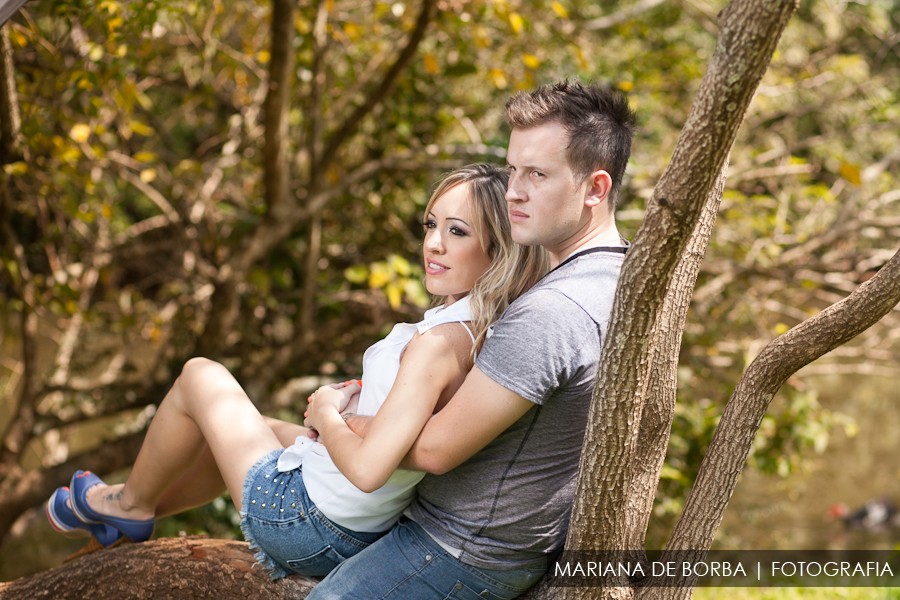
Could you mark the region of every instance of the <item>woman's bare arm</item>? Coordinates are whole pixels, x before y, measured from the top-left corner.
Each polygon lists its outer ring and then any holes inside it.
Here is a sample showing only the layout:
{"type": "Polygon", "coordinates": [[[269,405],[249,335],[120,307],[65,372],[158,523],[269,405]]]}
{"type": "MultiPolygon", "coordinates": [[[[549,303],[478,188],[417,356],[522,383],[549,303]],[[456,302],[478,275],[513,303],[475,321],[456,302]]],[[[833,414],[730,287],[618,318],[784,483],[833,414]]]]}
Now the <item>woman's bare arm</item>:
{"type": "Polygon", "coordinates": [[[372,491],[382,486],[396,469],[413,444],[441,398],[447,399],[461,384],[470,365],[471,340],[464,328],[454,323],[437,326],[411,341],[403,355],[395,382],[383,405],[367,425],[365,438],[361,437],[349,428],[337,410],[337,401],[328,402],[329,390],[321,390],[311,403],[307,422],[319,431],[319,441],[324,443],[336,465],[351,482],[363,491],[372,491]]]}

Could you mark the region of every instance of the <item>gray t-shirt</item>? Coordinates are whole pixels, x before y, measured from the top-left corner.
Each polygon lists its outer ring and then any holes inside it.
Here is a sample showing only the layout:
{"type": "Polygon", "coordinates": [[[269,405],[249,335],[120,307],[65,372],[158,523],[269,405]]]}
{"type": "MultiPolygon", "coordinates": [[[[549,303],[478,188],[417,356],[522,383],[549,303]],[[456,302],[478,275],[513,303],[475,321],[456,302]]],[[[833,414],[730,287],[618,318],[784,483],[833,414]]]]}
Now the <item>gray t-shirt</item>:
{"type": "Polygon", "coordinates": [[[551,556],[562,549],[565,540],[588,413],[600,352],[624,255],[607,250],[588,250],[563,263],[515,301],[495,324],[476,361],[477,367],[493,380],[536,405],[471,459],[442,476],[427,475],[418,486],[418,495],[407,514],[442,544],[459,550],[460,561],[482,568],[546,567],[551,556]]]}

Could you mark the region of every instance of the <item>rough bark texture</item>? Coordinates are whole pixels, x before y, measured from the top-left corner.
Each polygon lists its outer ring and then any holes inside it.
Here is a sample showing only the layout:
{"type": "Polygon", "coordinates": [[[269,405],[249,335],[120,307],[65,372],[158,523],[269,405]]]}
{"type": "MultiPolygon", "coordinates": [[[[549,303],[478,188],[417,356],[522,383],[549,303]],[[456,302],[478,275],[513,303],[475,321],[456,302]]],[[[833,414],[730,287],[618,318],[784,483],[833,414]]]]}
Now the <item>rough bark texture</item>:
{"type": "Polygon", "coordinates": [[[644,548],[646,535],[654,500],[667,450],[674,415],[677,387],[677,374],[682,337],[692,294],[709,241],[721,201],[727,167],[727,163],[704,206],[698,224],[690,238],[684,258],[677,266],[653,335],[656,340],[650,362],[651,368],[644,404],[639,424],[638,435],[626,499],[626,548],[644,548]]]}
{"type": "Polygon", "coordinates": [[[214,598],[223,600],[252,598],[262,600],[306,598],[315,581],[293,576],[273,583],[264,570],[257,565],[245,542],[209,539],[201,537],[162,538],[139,544],[128,544],[78,557],[55,569],[7,583],[0,583],[0,600],[15,600],[23,598],[63,600],[104,599],[214,598]]]}
{"type": "MultiPolygon", "coordinates": [[[[575,503],[566,548],[572,550],[623,550],[630,537],[628,525],[639,521],[625,517],[644,398],[653,368],[651,359],[660,340],[653,336],[666,294],[705,204],[715,187],[752,96],[769,63],[780,35],[797,6],[795,1],[734,0],[721,14],[718,44],[668,168],[655,189],[645,219],[624,266],[601,359],[601,365],[586,436],[575,503]]],[[[611,581],[602,589],[563,588],[558,595],[565,598],[620,598],[634,595],[623,581],[611,581]]]]}

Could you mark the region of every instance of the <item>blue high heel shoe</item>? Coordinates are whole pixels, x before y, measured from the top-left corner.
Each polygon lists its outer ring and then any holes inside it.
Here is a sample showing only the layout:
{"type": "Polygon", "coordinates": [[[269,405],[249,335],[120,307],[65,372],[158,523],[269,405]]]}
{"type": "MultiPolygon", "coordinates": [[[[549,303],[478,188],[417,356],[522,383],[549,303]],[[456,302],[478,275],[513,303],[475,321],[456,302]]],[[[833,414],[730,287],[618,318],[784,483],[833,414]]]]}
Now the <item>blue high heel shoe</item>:
{"type": "Polygon", "coordinates": [[[68,502],[70,497],[69,486],[64,486],[56,489],[45,505],[45,511],[49,522],[56,531],[67,537],[77,537],[92,536],[104,547],[109,547],[122,539],[122,534],[116,529],[107,525],[98,523],[92,524],[81,521],[73,511],[68,502]]]}
{"type": "Polygon", "coordinates": [[[98,513],[91,508],[86,499],[86,493],[92,487],[99,484],[106,485],[99,477],[89,471],[76,471],[70,483],[70,502],[75,516],[83,522],[91,524],[101,524],[113,528],[133,542],[143,542],[151,537],[155,523],[155,519],[139,520],[122,518],[98,513]]]}

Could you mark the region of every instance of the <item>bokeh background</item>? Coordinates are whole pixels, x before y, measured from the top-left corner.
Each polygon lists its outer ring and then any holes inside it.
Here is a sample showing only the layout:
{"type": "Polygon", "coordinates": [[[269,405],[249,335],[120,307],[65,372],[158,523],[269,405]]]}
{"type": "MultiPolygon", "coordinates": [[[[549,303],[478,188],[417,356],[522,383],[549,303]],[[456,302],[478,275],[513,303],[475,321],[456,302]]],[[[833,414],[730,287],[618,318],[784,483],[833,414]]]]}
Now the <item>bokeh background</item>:
{"type": "MultiPolygon", "coordinates": [[[[264,413],[298,420],[307,392],[322,383],[359,374],[362,350],[400,320],[415,320],[428,304],[418,257],[421,213],[434,180],[448,169],[479,159],[503,163],[508,133],[501,108],[511,93],[567,77],[604,81],[626,92],[641,121],[617,215],[626,236],[634,236],[655,183],[665,167],[718,35],[719,0],[613,2],[494,0],[400,2],[321,0],[311,2],[148,0],[32,0],[2,28],[15,95],[3,104],[3,119],[20,127],[19,138],[4,144],[0,184],[0,581],[52,567],[80,546],[53,534],[41,513],[41,502],[78,467],[123,478],[154,408],[186,359],[205,354],[229,366],[264,413]],[[284,104],[266,104],[270,80],[279,84],[284,104]],[[280,129],[266,120],[284,113],[280,129]]],[[[696,289],[682,347],[676,420],[648,540],[655,548],[664,543],[724,405],[745,366],[770,339],[839,299],[873,275],[900,244],[898,7],[894,1],[805,0],[788,26],[734,148],[720,217],[696,289]]],[[[870,331],[801,371],[786,384],[766,417],[718,537],[720,548],[891,548],[900,543],[900,525],[854,527],[838,517],[840,503],[852,511],[872,500],[900,503],[900,313],[896,310],[870,331]]],[[[232,506],[224,500],[159,524],[159,535],[194,533],[239,537],[232,506]]]]}

